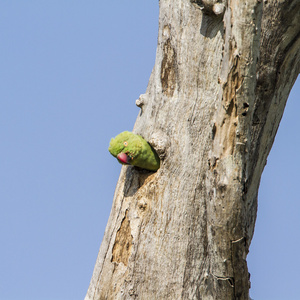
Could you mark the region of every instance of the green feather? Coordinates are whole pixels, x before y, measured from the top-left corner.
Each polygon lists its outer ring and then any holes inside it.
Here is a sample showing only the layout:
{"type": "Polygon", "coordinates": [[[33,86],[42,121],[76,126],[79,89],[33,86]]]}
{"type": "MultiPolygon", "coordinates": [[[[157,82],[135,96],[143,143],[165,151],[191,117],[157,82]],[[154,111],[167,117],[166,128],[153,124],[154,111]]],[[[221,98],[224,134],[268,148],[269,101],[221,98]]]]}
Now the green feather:
{"type": "Polygon", "coordinates": [[[156,171],[160,166],[160,160],[157,154],[153,148],[148,143],[148,142],[139,135],[133,134],[132,132],[124,131],[115,137],[111,139],[110,144],[108,149],[111,154],[116,157],[121,153],[125,153],[128,158],[128,164],[130,164],[147,170],[156,171]]]}

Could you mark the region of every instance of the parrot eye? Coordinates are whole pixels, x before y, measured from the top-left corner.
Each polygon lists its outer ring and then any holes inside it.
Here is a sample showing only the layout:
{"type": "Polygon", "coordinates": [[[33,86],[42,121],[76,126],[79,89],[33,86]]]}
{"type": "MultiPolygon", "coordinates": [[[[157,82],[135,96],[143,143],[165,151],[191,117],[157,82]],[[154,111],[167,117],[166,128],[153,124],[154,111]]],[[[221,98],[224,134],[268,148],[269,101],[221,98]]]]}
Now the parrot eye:
{"type": "Polygon", "coordinates": [[[126,140],[124,143],[125,148],[126,147],[128,146],[128,142],[126,140]]]}

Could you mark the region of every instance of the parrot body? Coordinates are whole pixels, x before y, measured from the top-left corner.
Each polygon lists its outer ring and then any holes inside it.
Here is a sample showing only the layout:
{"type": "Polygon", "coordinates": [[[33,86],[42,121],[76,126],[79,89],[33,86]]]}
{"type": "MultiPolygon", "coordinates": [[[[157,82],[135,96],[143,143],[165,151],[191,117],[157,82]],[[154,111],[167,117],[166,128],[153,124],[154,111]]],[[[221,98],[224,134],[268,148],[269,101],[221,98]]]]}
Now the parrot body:
{"type": "Polygon", "coordinates": [[[121,164],[128,164],[152,171],[156,171],[160,166],[160,160],[157,154],[153,148],[149,145],[147,141],[140,136],[131,132],[125,131],[115,137],[111,139],[110,144],[108,149],[111,154],[118,159],[121,164]]]}

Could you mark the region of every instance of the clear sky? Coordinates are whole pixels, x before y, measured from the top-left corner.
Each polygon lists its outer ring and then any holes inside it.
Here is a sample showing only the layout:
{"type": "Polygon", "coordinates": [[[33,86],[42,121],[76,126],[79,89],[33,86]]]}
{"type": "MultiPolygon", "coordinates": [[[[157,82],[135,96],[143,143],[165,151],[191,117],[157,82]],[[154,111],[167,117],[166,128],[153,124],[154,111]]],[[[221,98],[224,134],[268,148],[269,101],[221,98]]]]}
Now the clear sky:
{"type": "MultiPolygon", "coordinates": [[[[0,300],[80,300],[85,296],[111,207],[115,187],[121,167],[107,150],[110,138],[122,131],[132,129],[139,110],[135,105],[135,101],[146,89],[155,58],[158,24],[158,1],[112,1],[44,0],[13,1],[2,0],[0,4],[0,161],[0,234],[1,238],[0,257],[0,300]]],[[[299,291],[300,204],[299,185],[300,107],[300,81],[298,80],[290,96],[283,119],[263,175],[259,196],[259,209],[255,235],[248,258],[252,284],[251,295],[254,300],[299,300],[299,291]]]]}

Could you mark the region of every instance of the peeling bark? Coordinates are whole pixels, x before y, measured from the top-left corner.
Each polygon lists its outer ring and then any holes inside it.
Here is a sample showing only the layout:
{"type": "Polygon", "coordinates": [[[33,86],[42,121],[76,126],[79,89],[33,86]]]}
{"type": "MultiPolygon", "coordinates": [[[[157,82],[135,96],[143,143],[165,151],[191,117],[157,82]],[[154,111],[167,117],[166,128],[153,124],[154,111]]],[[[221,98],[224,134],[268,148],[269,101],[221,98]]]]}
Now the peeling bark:
{"type": "Polygon", "coordinates": [[[163,50],[164,54],[161,65],[161,81],[162,91],[166,96],[171,97],[173,96],[174,92],[174,91],[177,87],[177,82],[178,82],[177,78],[178,74],[177,69],[177,64],[176,53],[174,49],[171,44],[170,40],[167,40],[163,47],[163,50]]]}
{"type": "Polygon", "coordinates": [[[287,98],[300,70],[300,2],[296,0],[283,1],[235,0],[220,1],[160,0],[160,10],[157,55],[147,90],[136,102],[141,109],[133,131],[143,136],[154,147],[161,159],[161,167],[155,174],[129,166],[122,167],[114,198],[112,209],[96,263],[92,279],[85,299],[249,299],[250,283],[246,260],[254,230],[257,207],[257,196],[260,178],[282,116],[287,98]]]}
{"type": "Polygon", "coordinates": [[[112,257],[111,262],[122,263],[126,266],[127,266],[128,262],[128,260],[131,254],[132,243],[133,237],[132,239],[131,231],[130,222],[127,215],[128,211],[126,211],[123,219],[119,229],[118,229],[114,243],[112,250],[112,257]]]}

